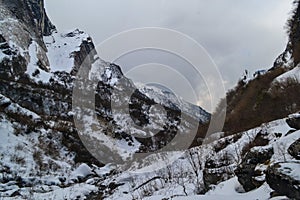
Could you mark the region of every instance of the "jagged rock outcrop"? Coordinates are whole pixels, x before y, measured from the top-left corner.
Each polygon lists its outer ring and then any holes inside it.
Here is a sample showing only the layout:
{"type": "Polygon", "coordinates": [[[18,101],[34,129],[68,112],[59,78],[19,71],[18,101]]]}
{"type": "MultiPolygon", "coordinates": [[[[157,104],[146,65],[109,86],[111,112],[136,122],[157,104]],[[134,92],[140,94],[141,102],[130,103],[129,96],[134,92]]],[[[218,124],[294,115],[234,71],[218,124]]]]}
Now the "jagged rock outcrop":
{"type": "Polygon", "coordinates": [[[299,56],[300,48],[300,19],[299,21],[300,16],[300,12],[299,1],[297,0],[293,2],[295,7],[292,14],[292,15],[288,21],[287,25],[289,40],[286,48],[284,52],[278,56],[274,63],[272,70],[278,67],[294,67],[298,65],[300,61],[300,54],[299,56]]]}
{"type": "Polygon", "coordinates": [[[5,6],[11,13],[13,15],[19,20],[30,27],[31,30],[36,34],[37,38],[42,38],[42,36],[47,36],[51,35],[54,30],[56,29],[49,19],[45,11],[44,5],[44,1],[42,0],[1,0],[1,4],[5,6]]]}
{"type": "Polygon", "coordinates": [[[300,115],[292,115],[294,116],[290,116],[286,121],[287,123],[290,127],[295,129],[298,130],[300,129],[300,115]]]}
{"type": "Polygon", "coordinates": [[[281,162],[273,165],[268,168],[266,175],[266,180],[270,187],[278,193],[278,194],[285,195],[290,198],[296,199],[300,199],[300,189],[299,191],[300,185],[300,175],[299,171],[300,167],[300,163],[294,162],[281,162]]]}
{"type": "Polygon", "coordinates": [[[292,143],[288,149],[288,153],[295,158],[295,159],[300,160],[300,139],[296,140],[293,144],[292,143]]]}
{"type": "Polygon", "coordinates": [[[233,176],[235,166],[225,165],[224,166],[217,168],[205,168],[203,171],[203,179],[205,188],[203,189],[204,193],[211,189],[213,185],[216,185],[221,182],[225,180],[227,180],[233,176]]]}
{"type": "Polygon", "coordinates": [[[295,1],[295,5],[292,16],[288,23],[287,30],[289,35],[289,39],[285,50],[276,60],[273,67],[268,70],[265,70],[264,73],[258,76],[249,77],[246,82],[241,79],[237,84],[236,87],[227,93],[226,98],[227,107],[224,128],[225,135],[233,134],[256,127],[263,123],[285,117],[300,110],[299,101],[300,103],[299,95],[295,93],[300,87],[298,77],[299,77],[298,66],[300,60],[299,54],[300,28],[299,24],[300,10],[299,1],[295,1]],[[261,113],[263,109],[263,114],[261,113]]]}
{"type": "Polygon", "coordinates": [[[39,1],[11,0],[13,1],[6,0],[2,0],[0,4],[0,19],[1,23],[0,30],[1,45],[0,49],[2,50],[0,62],[2,63],[1,72],[1,76],[15,80],[19,79],[23,77],[29,63],[33,59],[29,48],[31,44],[36,43],[34,51],[36,52],[36,63],[41,70],[49,71],[49,61],[47,55],[47,49],[43,40],[43,36],[49,35],[56,29],[51,23],[46,14],[43,5],[44,5],[43,1],[39,1]]]}
{"type": "MultiPolygon", "coordinates": [[[[114,64],[103,61],[98,57],[92,39],[82,31],[78,30],[66,33],[58,33],[46,14],[43,0],[2,0],[0,6],[1,11],[0,16],[0,92],[2,96],[21,110],[27,110],[38,116],[38,121],[20,117],[9,108],[9,104],[3,103],[1,107],[6,119],[17,123],[21,128],[17,132],[38,132],[45,130],[49,131],[48,137],[51,138],[55,135],[60,135],[59,139],[60,148],[67,148],[70,152],[75,153],[75,163],[85,162],[89,164],[102,165],[87,150],[83,144],[74,123],[74,114],[72,110],[72,96],[75,78],[80,68],[83,67],[87,74],[95,72],[98,79],[95,97],[95,108],[101,132],[119,140],[129,147],[136,146],[133,151],[148,152],[162,148],[174,138],[179,128],[181,114],[185,115],[190,120],[182,123],[180,129],[187,133],[190,127],[196,127],[207,121],[211,115],[200,108],[185,102],[177,104],[171,100],[165,101],[168,97],[160,96],[160,101],[155,101],[154,97],[135,87],[131,80],[124,77],[120,67],[114,64]],[[130,115],[129,117],[118,112],[117,119],[113,114],[111,106],[112,94],[116,90],[122,93],[125,86],[135,91],[128,100],[130,115]],[[145,138],[132,135],[136,132],[142,132],[145,126],[157,126],[156,122],[151,121],[150,115],[158,117],[164,113],[151,111],[153,106],[159,104],[166,110],[166,124],[162,124],[160,132],[153,137],[145,138]],[[116,87],[117,82],[123,80],[125,85],[116,87]],[[184,110],[180,109],[184,104],[184,110]]],[[[116,98],[116,104],[123,107],[123,102],[116,98]]]]}
{"type": "Polygon", "coordinates": [[[299,0],[295,0],[297,1],[294,1],[295,7],[293,14],[288,23],[289,42],[291,43],[292,53],[292,57],[294,62],[294,66],[296,66],[300,61],[300,54],[299,56],[300,48],[300,11],[299,0]]]}
{"type": "Polygon", "coordinates": [[[265,171],[261,171],[255,169],[260,164],[264,164],[271,159],[271,158],[274,153],[273,148],[271,147],[265,147],[267,148],[259,147],[254,147],[246,154],[241,163],[240,163],[235,171],[235,173],[238,178],[238,180],[246,191],[250,191],[261,186],[264,182],[266,180],[262,179],[256,179],[256,177],[263,176],[265,171]]]}
{"type": "Polygon", "coordinates": [[[216,153],[216,154],[207,159],[204,166],[203,173],[203,177],[204,187],[203,191],[205,192],[211,189],[212,185],[216,185],[221,182],[228,179],[234,175],[234,171],[236,168],[236,163],[238,158],[234,157],[238,155],[234,155],[232,154],[234,153],[227,149],[230,145],[236,143],[241,139],[242,135],[243,134],[236,134],[236,135],[223,138],[216,141],[212,144],[213,148],[216,153]]]}

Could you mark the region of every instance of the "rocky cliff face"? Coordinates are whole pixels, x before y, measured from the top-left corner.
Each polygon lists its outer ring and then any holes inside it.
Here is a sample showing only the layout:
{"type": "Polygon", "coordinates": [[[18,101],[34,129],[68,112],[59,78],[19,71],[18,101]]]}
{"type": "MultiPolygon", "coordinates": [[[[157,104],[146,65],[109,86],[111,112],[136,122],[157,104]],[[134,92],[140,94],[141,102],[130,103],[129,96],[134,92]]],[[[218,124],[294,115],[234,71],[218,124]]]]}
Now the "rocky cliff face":
{"type": "Polygon", "coordinates": [[[44,5],[44,1],[42,0],[28,0],[24,1],[20,0],[2,0],[1,2],[11,13],[13,15],[19,20],[25,24],[29,26],[29,27],[32,31],[30,32],[36,34],[37,38],[41,38],[43,36],[49,36],[55,30],[55,26],[52,24],[47,15],[45,12],[44,5]]]}
{"type": "MultiPolygon", "coordinates": [[[[57,32],[45,13],[42,0],[1,0],[0,5],[0,157],[0,197],[13,197],[17,199],[121,199],[142,199],[153,195],[154,199],[171,198],[180,199],[184,196],[206,194],[218,199],[227,193],[229,199],[237,195],[250,199],[260,197],[267,200],[271,195],[281,195],[293,198],[299,198],[299,113],[286,118],[288,114],[299,112],[299,95],[295,91],[299,90],[299,68],[297,58],[297,47],[299,38],[294,30],[286,51],[276,60],[276,67],[250,80],[241,81],[237,89],[229,93],[229,109],[225,129],[230,136],[222,133],[214,133],[208,143],[180,153],[179,159],[166,167],[137,175],[128,173],[112,164],[105,165],[94,157],[102,153],[99,144],[105,143],[104,137],[114,139],[116,147],[121,147],[125,150],[124,157],[120,156],[121,161],[132,158],[135,153],[145,153],[158,150],[170,143],[180,151],[188,134],[209,121],[210,114],[198,107],[178,99],[174,94],[151,87],[144,86],[137,88],[133,82],[124,76],[120,67],[102,60],[98,57],[91,38],[81,30],[64,33],[57,32]],[[91,107],[74,109],[73,105],[89,105],[90,101],[83,96],[74,100],[72,96],[74,89],[82,84],[76,76],[82,70],[89,79],[98,79],[95,89],[92,93],[95,98],[95,118],[81,118],[80,111],[89,112],[91,107]],[[74,121],[81,119],[82,127],[76,127],[74,121]],[[128,106],[128,113],[122,111],[124,104],[128,106]],[[144,137],[148,132],[144,130],[152,130],[154,134],[144,137]],[[126,94],[126,90],[134,91],[129,98],[126,94]],[[176,135],[180,136],[178,142],[172,142],[176,135]],[[89,152],[85,147],[85,141],[89,144],[89,152]],[[117,98],[112,93],[117,93],[121,98],[117,98]],[[82,140],[85,131],[90,131],[82,140]]],[[[297,8],[293,17],[293,24],[298,23],[299,13],[297,8]]],[[[107,161],[114,161],[117,157],[106,154],[107,161]]],[[[167,154],[159,165],[173,157],[167,154]]],[[[137,163],[131,169],[139,168],[137,163]]],[[[298,25],[293,26],[298,31],[298,25]]]]}
{"type": "Polygon", "coordinates": [[[1,11],[0,18],[2,23],[0,29],[1,35],[0,35],[2,47],[1,45],[2,52],[1,59],[5,65],[0,69],[6,72],[4,74],[13,78],[18,78],[26,71],[26,67],[30,61],[30,56],[28,50],[33,41],[37,43],[37,55],[40,69],[48,70],[49,62],[46,55],[47,49],[43,41],[43,37],[51,34],[55,29],[45,13],[43,1],[24,1],[18,0],[8,1],[2,0],[0,6],[1,11]]]}
{"type": "MultiPolygon", "coordinates": [[[[72,117],[66,115],[71,111],[71,95],[73,87],[74,78],[83,62],[88,62],[87,69],[99,71],[101,79],[96,97],[97,110],[99,110],[99,117],[107,116],[106,124],[114,118],[111,113],[110,106],[111,100],[109,96],[114,86],[115,82],[121,79],[126,79],[123,75],[120,68],[113,64],[107,63],[98,58],[91,38],[83,32],[79,30],[65,34],[57,32],[45,13],[43,5],[43,1],[20,1],[3,1],[1,5],[2,9],[2,21],[6,26],[1,26],[2,50],[1,69],[2,85],[1,90],[2,94],[13,100],[21,106],[34,112],[46,118],[56,118],[59,120],[66,120],[72,123],[72,117]],[[7,84],[13,80],[16,84],[7,84]],[[16,9],[22,7],[25,9],[16,9]]],[[[140,127],[149,123],[147,113],[151,106],[160,103],[174,115],[173,117],[180,115],[180,105],[173,106],[165,104],[164,102],[156,102],[131,84],[130,87],[136,90],[131,108],[131,114],[135,121],[140,121],[140,127]],[[143,111],[142,107],[149,107],[143,111]]],[[[186,113],[195,119],[196,124],[201,123],[209,118],[209,114],[199,108],[199,113],[186,113]]],[[[164,132],[166,138],[169,134],[167,129],[164,132]]],[[[145,140],[148,147],[150,142],[145,140]]],[[[123,127],[119,127],[120,132],[123,127]]],[[[187,107],[192,106],[187,104],[187,107]]]]}
{"type": "Polygon", "coordinates": [[[228,92],[226,97],[227,103],[227,107],[226,120],[224,128],[227,134],[231,134],[250,129],[260,125],[262,123],[282,118],[299,110],[300,108],[300,103],[299,95],[295,94],[295,91],[298,91],[300,87],[299,68],[299,48],[300,34],[299,18],[300,14],[299,7],[299,1],[295,1],[295,7],[292,15],[288,23],[288,28],[289,40],[285,50],[275,61],[273,67],[268,70],[259,70],[252,76],[241,78],[237,85],[237,86],[228,92]]]}
{"type": "MultiPolygon", "coordinates": [[[[4,139],[1,148],[1,153],[0,170],[1,196],[18,196],[22,198],[29,198],[31,194],[28,188],[33,188],[33,193],[39,193],[42,186],[47,193],[53,191],[51,185],[62,188],[72,188],[77,187],[74,183],[85,184],[89,175],[98,176],[98,182],[102,175],[95,173],[103,164],[92,155],[84,146],[74,123],[74,112],[72,112],[72,96],[76,75],[85,61],[84,69],[92,76],[94,71],[99,79],[95,93],[95,109],[98,120],[92,121],[100,125],[99,134],[107,135],[119,142],[119,144],[132,154],[136,152],[150,152],[161,148],[172,140],[179,129],[186,132],[208,120],[210,116],[207,112],[196,106],[183,102],[165,101],[166,97],[160,94],[159,101],[154,98],[159,92],[148,93],[136,87],[130,80],[123,76],[121,69],[118,65],[105,62],[98,57],[91,38],[82,31],[76,30],[66,33],[59,33],[46,15],[43,0],[1,0],[0,6],[0,133],[4,139]],[[112,99],[111,95],[114,90],[122,92],[122,87],[116,87],[121,80],[126,82],[126,86],[135,92],[129,100],[129,116],[124,113],[113,113],[111,106],[112,99]],[[144,127],[152,128],[156,126],[160,130],[158,134],[149,138],[139,137],[138,133],[144,135],[144,127]],[[163,124],[155,121],[151,121],[151,117],[158,118],[164,114],[152,107],[158,104],[166,110],[166,117],[163,124]],[[189,117],[190,121],[185,121],[180,125],[181,113],[189,117]],[[8,186],[13,182],[13,187],[8,186]],[[75,170],[78,165],[79,169],[75,170]]],[[[114,98],[113,103],[122,105],[122,101],[114,98]]],[[[90,186],[87,193],[94,191],[96,187],[90,186]]],[[[94,141],[100,136],[96,134],[90,139],[94,141]]],[[[79,196],[87,194],[79,192],[79,196]]]]}

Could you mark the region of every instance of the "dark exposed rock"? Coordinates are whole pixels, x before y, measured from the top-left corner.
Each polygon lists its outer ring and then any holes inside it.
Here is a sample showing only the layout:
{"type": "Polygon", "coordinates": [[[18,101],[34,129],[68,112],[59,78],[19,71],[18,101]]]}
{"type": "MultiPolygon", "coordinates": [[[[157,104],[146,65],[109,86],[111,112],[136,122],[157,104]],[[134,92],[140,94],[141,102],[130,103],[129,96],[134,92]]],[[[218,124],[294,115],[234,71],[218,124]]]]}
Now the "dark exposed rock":
{"type": "Polygon", "coordinates": [[[290,61],[292,53],[293,52],[291,43],[289,42],[287,45],[287,46],[284,52],[279,55],[276,59],[273,65],[273,67],[269,70],[273,70],[275,69],[281,67],[285,65],[290,61]]]}
{"type": "Polygon", "coordinates": [[[46,14],[44,7],[44,0],[2,0],[1,3],[10,10],[13,15],[15,16],[25,24],[32,28],[39,38],[42,38],[42,36],[46,36],[51,35],[51,34],[55,29],[55,27],[51,22],[46,14]]]}
{"type": "MultiPolygon", "coordinates": [[[[74,50],[69,56],[74,59],[74,65],[70,73],[62,71],[52,72],[46,49],[51,45],[50,41],[46,46],[43,40],[43,36],[49,36],[55,29],[45,13],[43,6],[43,0],[2,0],[3,4],[11,13],[17,23],[8,25],[13,26],[13,34],[25,33],[22,38],[23,42],[19,42],[15,50],[6,40],[10,39],[8,32],[5,36],[0,35],[0,50],[6,55],[0,64],[0,94],[12,101],[0,103],[0,111],[8,120],[21,126],[14,135],[37,133],[47,132],[45,136],[39,138],[39,146],[48,157],[59,157],[58,151],[62,148],[74,156],[73,163],[86,163],[91,165],[104,166],[101,162],[92,156],[103,153],[99,147],[99,143],[92,137],[88,138],[91,145],[88,152],[76,128],[72,112],[72,95],[75,80],[75,76],[83,64],[87,73],[95,62],[99,60],[96,55],[96,50],[91,38],[85,38],[80,45],[78,50],[74,50]],[[31,113],[37,114],[38,120],[34,119],[30,116],[20,114],[7,109],[10,103],[31,113]],[[46,72],[50,77],[49,82],[43,82],[30,76],[37,77],[46,72]],[[26,74],[29,61],[31,65],[38,66],[31,74],[26,74]],[[52,143],[45,142],[46,140],[53,141],[52,143]],[[28,50],[23,53],[20,49],[28,50]]],[[[129,113],[132,120],[135,124],[143,128],[149,124],[149,114],[151,106],[158,104],[155,100],[147,96],[136,88],[132,81],[126,78],[117,64],[106,63],[100,66],[109,72],[103,73],[95,92],[95,111],[104,133],[120,140],[125,140],[128,144],[133,146],[134,141],[130,131],[124,131],[121,126],[117,124],[112,115],[111,102],[111,96],[115,88],[108,82],[112,79],[123,79],[126,85],[136,92],[130,97],[129,108],[129,113]]],[[[202,123],[195,116],[184,113],[176,106],[169,106],[172,104],[160,105],[165,109],[167,121],[162,130],[153,137],[145,138],[134,138],[141,143],[140,152],[148,152],[158,150],[170,143],[177,133],[182,114],[187,115],[187,122],[196,122],[185,126],[195,126],[202,123]]],[[[34,152],[33,157],[38,166],[39,171],[55,170],[55,165],[52,169],[48,163],[43,163],[41,158],[42,152],[34,152]]],[[[19,179],[19,187],[31,187],[42,184],[36,180],[19,179]]],[[[76,30],[63,36],[69,40],[83,32],[76,30]]],[[[112,183],[107,187],[112,191],[121,185],[117,183],[112,183]]],[[[114,162],[120,158],[116,156],[111,156],[114,162]]],[[[171,143],[178,149],[181,144],[171,143]]],[[[65,179],[61,178],[59,182],[66,183],[65,179]]],[[[203,111],[204,115],[208,118],[209,114],[203,111]]],[[[182,140],[177,140],[183,144],[182,140]]]]}
{"type": "Polygon", "coordinates": [[[293,14],[288,22],[289,34],[289,42],[291,45],[292,51],[292,55],[294,62],[294,66],[296,66],[300,61],[300,53],[299,55],[300,49],[300,20],[299,22],[300,14],[300,8],[299,1],[295,1],[294,3],[296,4],[294,11],[293,9],[293,14]]]}
{"type": "Polygon", "coordinates": [[[231,136],[226,138],[222,138],[219,143],[219,141],[218,141],[213,145],[215,149],[216,149],[220,151],[216,151],[217,154],[207,159],[206,163],[205,161],[205,166],[203,170],[203,174],[204,190],[201,192],[206,192],[211,189],[211,185],[216,185],[221,182],[227,180],[234,175],[234,171],[236,167],[231,155],[226,151],[225,152],[219,150],[219,149],[221,144],[222,149],[225,149],[224,145],[230,145],[226,142],[231,141],[237,141],[240,137],[241,135],[237,136],[231,136]]]}
{"type": "Polygon", "coordinates": [[[261,173],[255,171],[255,167],[260,163],[263,163],[269,159],[270,159],[273,154],[273,148],[266,148],[262,147],[266,145],[270,142],[267,138],[267,133],[259,132],[256,136],[254,140],[243,148],[240,156],[247,154],[243,159],[241,164],[236,168],[236,160],[233,160],[233,155],[227,152],[221,152],[221,150],[240,139],[243,133],[236,134],[230,137],[223,138],[215,142],[214,147],[217,154],[209,159],[205,162],[205,167],[203,171],[203,177],[204,183],[206,190],[210,190],[210,185],[216,185],[222,181],[226,180],[232,176],[236,173],[238,173],[243,182],[249,181],[251,183],[244,183],[247,184],[251,184],[256,181],[257,182],[255,187],[260,185],[258,183],[254,178],[252,182],[249,178],[249,176],[253,177],[261,175],[261,173]]]}
{"type": "MultiPolygon", "coordinates": [[[[250,148],[255,147],[261,146],[265,146],[269,143],[268,134],[267,132],[260,131],[256,136],[253,141],[253,142],[250,143],[250,148]]],[[[275,133],[276,138],[277,137],[281,137],[279,136],[283,134],[280,133],[275,133]]]]}
{"type": "Polygon", "coordinates": [[[223,167],[228,166],[231,164],[229,157],[229,155],[228,155],[224,154],[226,155],[220,156],[220,158],[216,160],[214,157],[207,160],[205,164],[205,168],[206,168],[210,169],[223,167]]]}
{"type": "Polygon", "coordinates": [[[112,182],[110,183],[109,183],[108,187],[111,191],[114,190],[120,186],[124,185],[124,183],[118,183],[112,182]]]}
{"type": "Polygon", "coordinates": [[[221,182],[225,180],[228,180],[234,173],[234,166],[230,165],[226,166],[225,166],[217,168],[205,168],[203,171],[203,179],[204,183],[205,191],[207,191],[212,188],[211,187],[212,185],[216,185],[221,182]]]}
{"type": "Polygon", "coordinates": [[[299,130],[300,128],[300,116],[293,116],[289,117],[286,121],[288,125],[292,128],[299,130]]]}
{"type": "Polygon", "coordinates": [[[17,56],[12,56],[11,59],[7,58],[4,58],[0,64],[0,78],[13,80],[18,77],[23,76],[27,69],[27,62],[24,57],[23,57],[20,55],[15,55],[17,56]]]}
{"type": "MultiPolygon", "coordinates": [[[[89,38],[85,41],[82,41],[82,43],[80,46],[80,50],[76,52],[74,52],[74,66],[71,72],[71,75],[76,75],[83,62],[85,62],[85,65],[88,64],[93,63],[95,58],[96,53],[94,44],[93,43],[91,38],[89,38]]],[[[80,32],[79,30],[75,30],[74,32],[69,33],[68,37],[73,37],[80,32]]],[[[83,66],[85,67],[89,67],[91,66],[83,66]]]]}
{"type": "Polygon", "coordinates": [[[300,19],[299,21],[300,15],[300,10],[299,1],[294,1],[295,5],[296,4],[294,9],[292,13],[292,15],[288,21],[287,25],[289,40],[286,48],[284,52],[278,56],[279,57],[275,60],[274,65],[272,69],[283,66],[290,65],[296,66],[300,61],[300,56],[299,52],[300,46],[300,19]],[[292,61],[291,65],[288,63],[292,61]]]}
{"type": "Polygon", "coordinates": [[[214,145],[214,149],[216,152],[217,153],[228,146],[229,145],[235,142],[242,137],[242,134],[236,134],[232,137],[227,137],[217,140],[219,141],[215,144],[217,145],[214,145]]]}
{"type": "Polygon", "coordinates": [[[8,44],[8,43],[5,38],[1,35],[0,36],[0,48],[3,53],[7,55],[13,55],[16,53],[11,50],[9,45],[8,44]]]}
{"type": "Polygon", "coordinates": [[[211,185],[216,185],[221,182],[228,179],[234,175],[234,171],[236,167],[232,158],[232,154],[231,156],[227,151],[223,152],[222,150],[226,148],[231,143],[235,143],[240,137],[241,139],[242,134],[236,134],[236,135],[223,138],[219,140],[214,142],[213,147],[216,153],[215,155],[207,159],[204,166],[203,173],[203,177],[204,187],[202,192],[200,193],[204,193],[211,189],[211,185]]]}
{"type": "Polygon", "coordinates": [[[300,139],[296,140],[288,149],[288,153],[295,158],[295,159],[300,160],[300,139]]]}
{"type": "Polygon", "coordinates": [[[245,190],[246,191],[250,191],[262,185],[264,181],[262,180],[259,181],[254,178],[257,176],[261,176],[263,172],[256,172],[255,169],[258,164],[263,164],[269,160],[272,156],[274,152],[272,147],[263,148],[265,147],[254,147],[248,152],[242,160],[241,165],[240,163],[235,171],[235,173],[238,178],[238,180],[245,190]]]}
{"type": "Polygon", "coordinates": [[[299,199],[300,199],[300,180],[299,173],[296,172],[299,171],[300,167],[300,163],[293,162],[287,163],[289,162],[285,162],[283,163],[277,163],[269,167],[266,174],[266,180],[270,187],[278,193],[282,195],[284,195],[290,198],[299,199]]]}

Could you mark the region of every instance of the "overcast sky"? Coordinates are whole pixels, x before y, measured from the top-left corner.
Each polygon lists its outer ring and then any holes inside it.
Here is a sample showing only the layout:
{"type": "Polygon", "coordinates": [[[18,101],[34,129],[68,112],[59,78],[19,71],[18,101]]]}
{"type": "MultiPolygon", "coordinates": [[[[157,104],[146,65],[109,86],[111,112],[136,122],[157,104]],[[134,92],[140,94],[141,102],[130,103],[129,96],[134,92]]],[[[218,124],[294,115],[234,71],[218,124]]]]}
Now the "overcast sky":
{"type": "MultiPolygon", "coordinates": [[[[122,31],[134,28],[149,27],[161,27],[173,29],[184,33],[193,38],[205,48],[217,65],[220,71],[227,90],[233,87],[246,68],[252,73],[258,69],[271,67],[275,58],[284,50],[287,41],[286,32],[284,27],[292,6],[292,0],[221,0],[125,0],[45,0],[47,12],[52,21],[60,31],[70,30],[75,28],[79,28],[91,35],[95,43],[98,44],[109,37],[122,31]]],[[[126,61],[119,63],[126,65],[126,61]]]]}

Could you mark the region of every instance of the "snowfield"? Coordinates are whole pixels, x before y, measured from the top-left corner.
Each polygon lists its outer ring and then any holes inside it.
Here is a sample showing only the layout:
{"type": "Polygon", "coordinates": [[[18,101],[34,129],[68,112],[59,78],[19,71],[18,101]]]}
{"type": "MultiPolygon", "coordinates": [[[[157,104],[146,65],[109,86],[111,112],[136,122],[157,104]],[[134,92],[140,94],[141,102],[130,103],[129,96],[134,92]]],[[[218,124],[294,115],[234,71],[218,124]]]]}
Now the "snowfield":
{"type": "MultiPolygon", "coordinates": [[[[194,148],[187,152],[179,159],[171,165],[156,171],[145,173],[130,173],[124,172],[112,177],[117,182],[124,183],[111,195],[105,199],[145,199],[149,200],[156,199],[166,199],[170,198],[175,199],[219,199],[223,198],[228,199],[239,199],[250,200],[257,199],[261,200],[274,199],[288,199],[285,196],[270,198],[270,194],[273,190],[265,183],[259,188],[246,193],[234,174],[228,174],[228,179],[214,186],[207,192],[203,195],[196,195],[199,191],[199,186],[203,188],[203,170],[205,161],[211,158],[218,160],[222,159],[222,156],[227,155],[232,158],[232,163],[231,167],[236,168],[240,156],[241,148],[251,142],[258,133],[262,131],[267,132],[270,140],[270,144],[274,149],[274,154],[271,159],[270,163],[285,161],[294,161],[296,160],[287,153],[287,148],[300,137],[300,131],[296,131],[292,133],[288,133],[291,129],[286,123],[284,119],[264,124],[260,127],[242,133],[242,137],[236,142],[229,145],[218,153],[213,150],[218,141],[199,147],[194,148]],[[283,133],[280,137],[276,136],[277,133],[283,133]],[[192,158],[194,162],[190,159],[192,158]]],[[[288,166],[294,169],[285,172],[296,176],[299,174],[299,169],[288,166]]],[[[254,147],[254,149],[260,149],[260,147],[254,147]]],[[[263,148],[269,148],[267,146],[263,148]]]]}
{"type": "Polygon", "coordinates": [[[51,72],[61,71],[65,72],[70,73],[74,66],[74,52],[76,52],[80,51],[80,46],[84,40],[85,41],[89,40],[89,35],[84,32],[77,29],[76,30],[63,33],[54,32],[51,36],[47,36],[43,38],[45,43],[48,50],[47,55],[48,56],[51,68],[51,72]]]}

